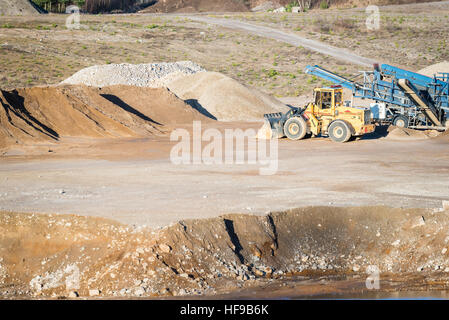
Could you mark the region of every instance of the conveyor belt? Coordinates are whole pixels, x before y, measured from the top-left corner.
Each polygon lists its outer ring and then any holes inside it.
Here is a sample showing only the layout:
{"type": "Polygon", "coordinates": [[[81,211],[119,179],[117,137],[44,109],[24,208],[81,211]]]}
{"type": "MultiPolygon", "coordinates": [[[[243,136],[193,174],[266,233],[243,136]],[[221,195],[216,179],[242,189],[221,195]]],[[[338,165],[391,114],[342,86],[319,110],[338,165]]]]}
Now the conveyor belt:
{"type": "Polygon", "coordinates": [[[431,103],[421,96],[420,92],[416,88],[409,80],[405,79],[399,79],[398,84],[401,87],[408,98],[413,101],[420,110],[427,118],[427,119],[431,121],[433,125],[438,126],[443,126],[440,120],[436,109],[431,103]]]}

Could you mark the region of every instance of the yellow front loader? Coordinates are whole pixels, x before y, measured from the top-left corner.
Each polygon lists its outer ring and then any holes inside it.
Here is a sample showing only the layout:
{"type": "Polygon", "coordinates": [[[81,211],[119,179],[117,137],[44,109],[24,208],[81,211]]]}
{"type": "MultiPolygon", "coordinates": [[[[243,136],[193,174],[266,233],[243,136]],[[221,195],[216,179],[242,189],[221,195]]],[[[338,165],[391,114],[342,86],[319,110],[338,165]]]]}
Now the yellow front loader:
{"type": "Polygon", "coordinates": [[[361,136],[374,131],[375,127],[371,120],[371,114],[370,110],[364,108],[350,107],[344,106],[342,101],[343,89],[339,86],[327,88],[318,88],[314,89],[314,100],[303,108],[293,109],[284,114],[280,113],[265,114],[266,123],[262,129],[263,133],[258,135],[268,138],[281,138],[285,136],[292,140],[297,140],[302,139],[308,135],[316,136],[320,135],[329,136],[334,142],[346,142],[353,137],[361,136]]]}

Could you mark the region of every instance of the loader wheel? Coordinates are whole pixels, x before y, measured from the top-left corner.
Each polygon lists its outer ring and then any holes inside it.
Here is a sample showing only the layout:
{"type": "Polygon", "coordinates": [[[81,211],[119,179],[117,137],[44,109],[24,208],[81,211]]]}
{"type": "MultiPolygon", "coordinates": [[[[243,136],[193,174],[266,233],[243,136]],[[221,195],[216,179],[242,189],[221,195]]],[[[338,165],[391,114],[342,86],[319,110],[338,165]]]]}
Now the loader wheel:
{"type": "Polygon", "coordinates": [[[401,128],[407,128],[408,126],[409,121],[407,117],[403,115],[398,115],[400,116],[395,117],[393,121],[393,125],[394,125],[401,128]]]}
{"type": "Polygon", "coordinates": [[[305,120],[301,117],[292,117],[287,120],[284,125],[284,133],[286,137],[292,140],[299,140],[304,138],[307,132],[307,126],[305,120]]]}
{"type": "Polygon", "coordinates": [[[352,135],[350,129],[346,123],[342,121],[335,121],[330,124],[330,125],[328,129],[328,134],[331,139],[335,142],[339,142],[343,143],[349,141],[352,135]]]}

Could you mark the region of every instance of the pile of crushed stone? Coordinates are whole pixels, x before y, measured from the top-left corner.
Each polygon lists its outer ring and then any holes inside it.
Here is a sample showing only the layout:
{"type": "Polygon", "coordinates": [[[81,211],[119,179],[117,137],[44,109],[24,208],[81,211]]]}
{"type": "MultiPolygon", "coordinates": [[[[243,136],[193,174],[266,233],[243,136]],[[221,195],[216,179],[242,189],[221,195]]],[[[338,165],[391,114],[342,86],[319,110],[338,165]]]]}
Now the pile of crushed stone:
{"type": "Polygon", "coordinates": [[[81,70],[62,82],[61,84],[81,84],[89,86],[98,87],[117,85],[126,85],[142,87],[150,87],[154,88],[161,87],[165,87],[167,83],[185,75],[194,74],[198,72],[203,72],[206,70],[197,64],[190,61],[181,61],[183,62],[167,63],[137,64],[113,64],[92,66],[81,70]]]}
{"type": "Polygon", "coordinates": [[[385,138],[392,140],[423,140],[428,139],[435,138],[441,135],[441,133],[435,130],[416,130],[407,128],[403,128],[394,126],[390,126],[388,129],[388,134],[385,138]]]}
{"type": "Polygon", "coordinates": [[[0,15],[9,15],[13,16],[20,15],[33,15],[38,14],[43,12],[41,8],[37,7],[32,1],[28,0],[2,0],[0,3],[0,15]]]}
{"type": "Polygon", "coordinates": [[[439,63],[431,65],[422,69],[418,71],[418,73],[431,77],[432,77],[436,74],[441,73],[449,73],[449,63],[448,61],[444,61],[439,63]]]}
{"type": "Polygon", "coordinates": [[[237,121],[262,120],[265,113],[280,112],[285,112],[289,110],[287,106],[278,100],[253,88],[247,87],[235,80],[223,74],[215,72],[203,72],[181,77],[168,83],[167,87],[179,97],[207,116],[220,121],[237,121]]]}

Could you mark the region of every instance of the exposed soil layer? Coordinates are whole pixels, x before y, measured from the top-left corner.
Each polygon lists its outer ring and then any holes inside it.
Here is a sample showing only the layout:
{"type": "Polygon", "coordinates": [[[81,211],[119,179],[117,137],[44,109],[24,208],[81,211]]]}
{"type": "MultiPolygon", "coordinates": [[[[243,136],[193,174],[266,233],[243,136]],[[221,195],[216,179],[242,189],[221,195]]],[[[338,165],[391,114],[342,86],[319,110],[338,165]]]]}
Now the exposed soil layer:
{"type": "Polygon", "coordinates": [[[190,123],[194,120],[204,120],[208,119],[165,88],[143,88],[127,86],[115,86],[99,88],[66,85],[57,87],[39,87],[20,89],[9,91],[2,90],[0,94],[0,148],[16,146],[31,143],[40,143],[57,142],[62,136],[101,138],[136,137],[159,135],[169,132],[173,125],[183,123],[190,123]]]}
{"type": "MultiPolygon", "coordinates": [[[[74,216],[13,213],[2,212],[0,217],[0,294],[4,297],[105,296],[148,297],[225,294],[246,289],[274,285],[283,281],[316,279],[324,276],[336,280],[356,276],[366,278],[368,266],[377,266],[383,279],[407,275],[408,279],[418,279],[414,286],[409,282],[408,287],[421,290],[429,283],[422,281],[424,274],[435,280],[432,289],[448,289],[449,255],[447,248],[449,240],[449,211],[417,209],[394,209],[383,207],[358,207],[352,208],[310,207],[258,216],[231,214],[209,219],[182,221],[157,231],[138,229],[103,219],[74,216]]],[[[361,286],[346,284],[338,290],[358,290],[361,286]]]]}

